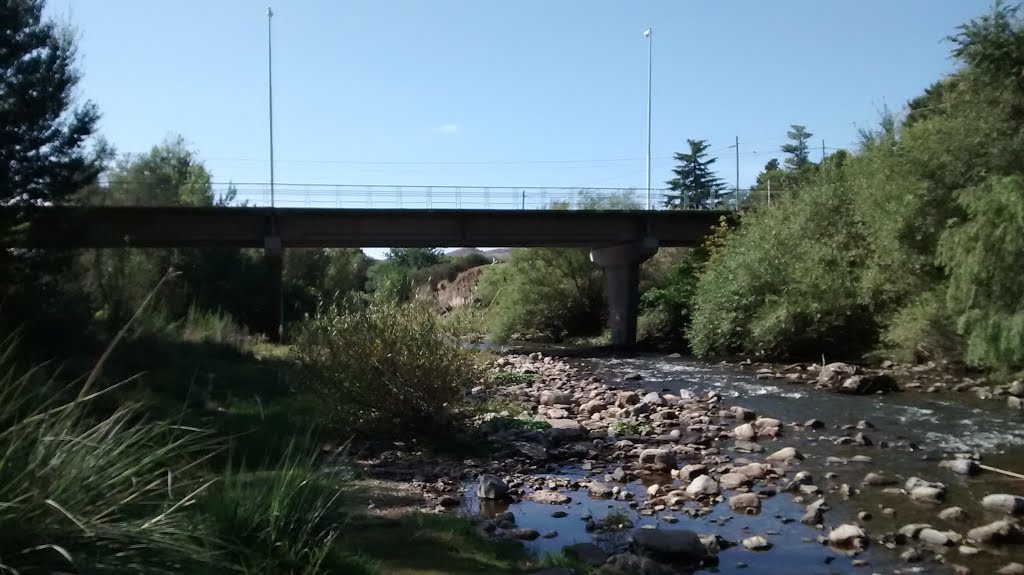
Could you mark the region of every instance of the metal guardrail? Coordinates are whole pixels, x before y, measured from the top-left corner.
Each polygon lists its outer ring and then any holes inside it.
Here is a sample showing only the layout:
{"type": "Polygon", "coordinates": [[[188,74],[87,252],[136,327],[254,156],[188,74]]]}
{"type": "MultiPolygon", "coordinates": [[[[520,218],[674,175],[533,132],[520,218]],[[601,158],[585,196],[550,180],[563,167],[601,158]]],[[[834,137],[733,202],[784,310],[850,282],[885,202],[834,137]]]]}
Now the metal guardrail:
{"type": "MultiPolygon", "coordinates": [[[[365,185],[288,184],[274,185],[273,203],[275,207],[403,209],[499,209],[522,210],[561,209],[646,209],[647,193],[645,189],[627,188],[514,187],[456,186],[401,186],[365,185]]],[[[217,199],[226,198],[231,189],[236,193],[230,204],[256,207],[271,207],[271,192],[269,183],[212,184],[217,199]]],[[[651,191],[651,209],[658,210],[666,209],[667,188],[651,191]]]]}

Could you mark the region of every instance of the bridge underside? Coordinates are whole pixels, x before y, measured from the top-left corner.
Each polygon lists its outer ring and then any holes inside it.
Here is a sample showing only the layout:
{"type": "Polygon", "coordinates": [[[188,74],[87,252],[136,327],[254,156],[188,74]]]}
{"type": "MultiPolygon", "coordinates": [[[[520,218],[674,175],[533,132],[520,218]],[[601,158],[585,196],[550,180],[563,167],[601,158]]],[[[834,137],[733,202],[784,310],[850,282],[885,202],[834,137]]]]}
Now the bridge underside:
{"type": "MultiPolygon", "coordinates": [[[[0,238],[1,245],[55,249],[105,247],[264,247],[266,237],[279,237],[284,248],[335,247],[467,247],[490,246],[513,247],[604,247],[655,238],[660,246],[696,246],[724,212],[631,211],[485,210],[376,210],[348,209],[172,207],[54,207],[35,209],[28,217],[34,223],[20,236],[0,238]]],[[[10,224],[18,214],[10,209],[0,209],[0,221],[10,224]]]]}
{"type": "Polygon", "coordinates": [[[283,250],[290,248],[359,247],[563,247],[592,248],[591,259],[604,268],[608,283],[609,317],[613,344],[626,345],[635,342],[636,331],[639,265],[661,247],[697,246],[725,213],[700,211],[420,210],[407,210],[199,207],[45,207],[27,211],[0,207],[0,248],[67,249],[96,248],[237,247],[263,248],[269,261],[271,314],[266,332],[274,338],[283,338],[282,271],[283,250]]]}

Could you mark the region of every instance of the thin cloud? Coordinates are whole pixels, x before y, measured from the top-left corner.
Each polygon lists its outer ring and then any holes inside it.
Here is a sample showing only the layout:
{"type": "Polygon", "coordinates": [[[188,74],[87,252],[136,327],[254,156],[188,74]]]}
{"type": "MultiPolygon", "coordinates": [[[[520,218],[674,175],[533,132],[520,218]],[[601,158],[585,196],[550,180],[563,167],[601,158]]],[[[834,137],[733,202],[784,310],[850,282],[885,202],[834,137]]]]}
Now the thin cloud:
{"type": "Polygon", "coordinates": [[[459,129],[457,125],[449,123],[438,126],[434,129],[435,133],[446,135],[453,135],[458,133],[459,129]]]}

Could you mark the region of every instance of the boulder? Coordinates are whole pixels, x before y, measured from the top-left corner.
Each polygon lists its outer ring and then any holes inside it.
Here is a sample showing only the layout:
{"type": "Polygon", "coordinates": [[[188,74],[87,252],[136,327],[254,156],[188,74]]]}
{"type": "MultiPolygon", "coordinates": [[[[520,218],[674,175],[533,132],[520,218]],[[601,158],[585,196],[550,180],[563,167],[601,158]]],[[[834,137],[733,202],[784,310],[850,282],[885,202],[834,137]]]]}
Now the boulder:
{"type": "Polygon", "coordinates": [[[754,536],[744,539],[742,542],[743,547],[749,550],[756,551],[761,551],[770,549],[773,545],[767,539],[761,536],[754,536]]]}
{"type": "Polygon", "coordinates": [[[908,524],[901,527],[898,532],[902,535],[910,539],[917,539],[920,533],[925,529],[931,528],[931,525],[922,523],[911,523],[913,524],[908,524]]]}
{"type": "Polygon", "coordinates": [[[971,540],[981,543],[990,544],[1017,543],[1024,541],[1024,530],[1015,522],[1007,520],[1001,520],[971,529],[967,532],[966,537],[971,540]]]}
{"type": "Polygon", "coordinates": [[[538,403],[545,406],[562,405],[570,405],[574,403],[572,395],[561,391],[547,390],[549,391],[542,391],[540,394],[538,403]]]}
{"type": "Polygon", "coordinates": [[[939,462],[939,466],[950,470],[958,474],[972,476],[978,474],[981,470],[976,461],[969,459],[953,459],[939,462]]]}
{"type": "Polygon", "coordinates": [[[733,429],[733,433],[736,438],[746,440],[750,440],[756,437],[757,433],[753,426],[749,423],[745,423],[733,429]]]}
{"type": "Polygon", "coordinates": [[[534,491],[527,495],[525,498],[538,503],[554,505],[566,504],[571,502],[571,497],[556,491],[541,490],[537,491],[534,491]]]}
{"type": "Polygon", "coordinates": [[[882,392],[880,393],[900,391],[900,389],[894,378],[887,374],[867,374],[851,376],[843,380],[840,384],[828,386],[830,390],[838,393],[852,395],[867,395],[882,392]]]}
{"type": "Polygon", "coordinates": [[[628,553],[622,553],[610,557],[604,566],[595,573],[603,575],[676,575],[677,571],[669,567],[662,565],[647,557],[643,557],[628,553]]]}
{"type": "Polygon", "coordinates": [[[991,494],[985,496],[982,501],[982,506],[986,509],[1011,515],[1020,515],[1024,514],[1024,497],[1008,494],[991,494]]]}
{"type": "Polygon", "coordinates": [[[613,487],[600,481],[591,481],[588,486],[588,492],[593,497],[602,498],[611,497],[613,494],[613,487]]]}
{"type": "Polygon", "coordinates": [[[640,403],[640,395],[633,391],[625,391],[623,392],[619,392],[616,399],[615,406],[621,408],[625,408],[640,403]]]}
{"type": "Polygon", "coordinates": [[[670,451],[666,449],[645,449],[641,451],[639,459],[639,465],[647,469],[655,471],[666,471],[671,469],[675,469],[676,465],[675,455],[670,451]]]}
{"type": "Polygon", "coordinates": [[[567,545],[562,548],[563,553],[568,557],[588,565],[596,567],[605,563],[609,556],[606,552],[596,545],[592,543],[576,543],[571,545],[567,545]]]}
{"type": "Polygon", "coordinates": [[[689,530],[663,529],[636,529],[631,533],[630,540],[633,548],[656,557],[680,563],[695,563],[704,559],[707,555],[707,551],[698,534],[689,530]]]}
{"type": "Polygon", "coordinates": [[[755,493],[740,493],[729,498],[729,505],[730,509],[747,513],[756,513],[760,511],[761,507],[761,500],[755,493]]]}
{"type": "Polygon", "coordinates": [[[952,543],[949,537],[944,533],[932,528],[924,528],[918,535],[918,539],[928,544],[938,546],[944,546],[949,545],[952,543]]]}
{"type": "Polygon", "coordinates": [[[691,481],[684,491],[689,495],[695,497],[706,495],[718,495],[720,491],[718,483],[708,475],[700,475],[691,481]]]}
{"type": "Polygon", "coordinates": [[[938,518],[946,521],[957,522],[962,522],[968,519],[968,514],[962,507],[950,507],[945,509],[944,509],[938,514],[938,518]]]}
{"type": "Polygon", "coordinates": [[[638,381],[643,379],[642,375],[638,373],[631,373],[624,376],[623,375],[623,380],[626,381],[638,381]]]}
{"type": "Polygon", "coordinates": [[[881,487],[894,485],[898,483],[897,480],[887,477],[877,473],[871,472],[866,475],[862,481],[862,485],[869,486],[874,486],[881,487]]]}
{"type": "Polygon", "coordinates": [[[653,391],[648,393],[641,399],[641,403],[644,403],[655,406],[660,406],[666,404],[660,393],[653,391]]]}
{"type": "Polygon", "coordinates": [[[996,571],[996,575],[1024,575],[1024,564],[1013,562],[1002,567],[996,571]]]}
{"type": "Polygon", "coordinates": [[[482,499],[502,499],[508,494],[508,486],[501,479],[494,475],[485,474],[479,477],[477,488],[477,496],[482,499]]]}
{"type": "Polygon", "coordinates": [[[844,524],[837,527],[830,532],[828,538],[829,543],[837,547],[843,548],[862,549],[866,547],[867,539],[866,535],[860,527],[850,524],[844,524]]]}
{"type": "Polygon", "coordinates": [[[577,421],[572,419],[549,419],[544,421],[551,427],[543,431],[552,441],[567,441],[585,437],[588,433],[587,429],[577,421]]]}
{"type": "Polygon", "coordinates": [[[939,503],[945,499],[945,492],[944,488],[941,488],[929,486],[920,486],[913,488],[910,492],[910,498],[916,501],[931,503],[939,503]]]}
{"type": "Polygon", "coordinates": [[[699,476],[707,473],[707,467],[702,464],[687,464],[680,469],[678,473],[678,477],[683,480],[691,480],[699,476]]]}
{"type": "Polygon", "coordinates": [[[735,489],[741,486],[748,484],[750,480],[747,475],[741,473],[732,472],[722,475],[719,479],[719,483],[723,489],[735,489]]]}
{"type": "Polygon", "coordinates": [[[509,539],[514,539],[532,541],[539,538],[540,534],[537,530],[529,528],[513,528],[505,531],[504,536],[509,539]]]}
{"type": "Polygon", "coordinates": [[[824,366],[819,373],[817,380],[817,384],[828,386],[839,382],[851,376],[861,373],[861,368],[847,363],[839,362],[834,362],[824,366]]]}
{"type": "Polygon", "coordinates": [[[774,461],[778,461],[803,460],[804,456],[793,447],[785,447],[767,456],[765,460],[774,461]]]}

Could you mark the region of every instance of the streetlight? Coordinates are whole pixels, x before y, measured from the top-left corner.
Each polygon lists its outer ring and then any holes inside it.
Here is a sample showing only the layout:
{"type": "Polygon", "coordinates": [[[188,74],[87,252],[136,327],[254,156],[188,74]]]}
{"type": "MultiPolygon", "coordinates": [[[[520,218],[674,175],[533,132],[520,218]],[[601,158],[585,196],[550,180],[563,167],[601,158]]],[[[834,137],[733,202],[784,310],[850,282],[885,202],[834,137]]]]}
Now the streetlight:
{"type": "Polygon", "coordinates": [[[649,52],[648,65],[648,91],[647,114],[647,145],[646,168],[647,210],[651,210],[652,205],[651,192],[651,144],[652,90],[652,78],[653,46],[652,29],[649,28],[644,31],[644,36],[648,41],[649,52]]]}
{"type": "Polygon", "coordinates": [[[269,114],[269,140],[270,162],[270,193],[271,207],[273,208],[275,204],[275,192],[274,185],[275,181],[274,172],[273,111],[273,94],[272,71],[272,22],[273,12],[269,5],[267,9],[268,27],[268,92],[269,114]]]}

